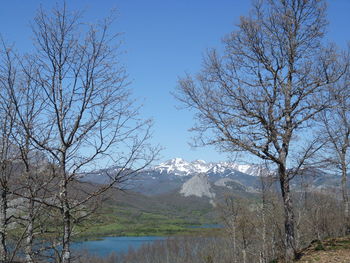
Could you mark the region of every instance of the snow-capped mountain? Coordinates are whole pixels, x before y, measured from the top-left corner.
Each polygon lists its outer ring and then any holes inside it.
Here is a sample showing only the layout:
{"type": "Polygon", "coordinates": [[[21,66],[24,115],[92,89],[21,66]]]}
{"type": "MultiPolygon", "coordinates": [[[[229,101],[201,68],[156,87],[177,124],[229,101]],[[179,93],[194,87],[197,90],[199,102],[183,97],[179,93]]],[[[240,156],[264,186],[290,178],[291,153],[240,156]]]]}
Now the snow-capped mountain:
{"type": "Polygon", "coordinates": [[[239,172],[253,176],[259,176],[262,170],[259,166],[255,165],[245,164],[232,163],[228,162],[222,162],[216,163],[212,162],[208,163],[202,160],[198,160],[191,162],[189,162],[181,158],[175,158],[155,166],[153,169],[161,173],[172,174],[183,176],[187,176],[192,174],[201,173],[221,174],[226,173],[238,171],[239,172]]]}
{"type": "MultiPolygon", "coordinates": [[[[207,162],[200,160],[189,162],[180,158],[176,158],[139,172],[132,177],[121,184],[118,184],[118,187],[151,196],[176,193],[184,198],[189,196],[210,198],[210,200],[217,199],[220,194],[228,191],[232,193],[245,194],[254,194],[260,192],[264,176],[278,190],[278,184],[275,180],[274,172],[268,170],[263,167],[252,164],[242,164],[231,162],[207,162]]],[[[321,189],[322,187],[337,186],[340,181],[336,176],[327,176],[319,170],[316,170],[311,173],[298,177],[293,178],[291,185],[293,189],[299,189],[301,184],[310,186],[309,189],[321,189]]],[[[91,172],[83,175],[80,180],[100,184],[109,183],[111,177],[116,171],[116,167],[109,167],[111,168],[91,172]]]]}
{"type": "MultiPolygon", "coordinates": [[[[248,164],[244,164],[232,163],[224,162],[223,165],[230,169],[236,170],[242,173],[247,174],[253,176],[261,176],[263,171],[265,170],[265,169],[258,165],[248,164]]],[[[219,164],[221,164],[220,162],[219,164]]]]}
{"type": "Polygon", "coordinates": [[[170,173],[181,176],[187,176],[191,174],[200,173],[205,173],[212,167],[212,163],[208,163],[208,165],[205,161],[201,160],[197,160],[192,162],[188,162],[184,160],[181,158],[174,158],[158,165],[153,168],[154,170],[159,172],[161,173],[165,173],[170,174],[170,173]]]}

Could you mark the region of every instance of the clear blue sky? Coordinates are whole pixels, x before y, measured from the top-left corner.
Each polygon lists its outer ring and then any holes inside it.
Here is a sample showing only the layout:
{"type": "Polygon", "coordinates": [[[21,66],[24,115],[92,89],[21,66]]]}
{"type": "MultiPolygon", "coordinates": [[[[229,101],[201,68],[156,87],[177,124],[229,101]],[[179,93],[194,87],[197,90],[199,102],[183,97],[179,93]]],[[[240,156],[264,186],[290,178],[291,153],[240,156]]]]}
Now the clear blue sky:
{"type": "MultiPolygon", "coordinates": [[[[220,39],[226,34],[233,31],[241,15],[246,15],[251,7],[249,0],[153,0],[76,0],[67,2],[70,10],[85,10],[85,20],[91,22],[108,15],[110,9],[117,8],[120,17],[113,27],[113,31],[126,33],[122,36],[124,42],[122,48],[126,53],[122,58],[127,68],[132,83],[130,87],[135,95],[144,104],[142,116],[154,118],[154,143],[159,144],[165,148],[161,154],[161,160],[179,157],[189,160],[202,159],[208,161],[218,161],[227,159],[225,155],[221,155],[211,148],[193,149],[188,145],[191,135],[188,131],[193,122],[192,114],[185,110],[176,109],[177,102],[170,93],[174,90],[177,84],[177,78],[186,72],[195,73],[200,69],[202,55],[208,47],[221,47],[220,39]]],[[[31,31],[29,25],[39,5],[49,8],[55,3],[54,1],[22,0],[1,1],[0,16],[0,32],[8,42],[14,42],[18,50],[22,51],[28,49],[31,44],[31,31]]],[[[330,0],[329,5],[329,18],[328,39],[335,42],[341,47],[345,47],[350,38],[350,0],[330,0]]]]}

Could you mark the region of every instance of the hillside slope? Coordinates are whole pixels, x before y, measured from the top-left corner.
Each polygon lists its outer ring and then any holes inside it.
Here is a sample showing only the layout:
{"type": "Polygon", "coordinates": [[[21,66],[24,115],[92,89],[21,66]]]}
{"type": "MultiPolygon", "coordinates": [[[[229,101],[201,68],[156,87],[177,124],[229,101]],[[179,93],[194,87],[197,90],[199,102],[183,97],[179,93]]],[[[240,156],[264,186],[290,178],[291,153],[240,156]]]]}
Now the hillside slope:
{"type": "Polygon", "coordinates": [[[312,243],[309,247],[303,250],[300,254],[301,258],[295,262],[304,263],[312,263],[316,262],[321,263],[350,263],[350,236],[346,237],[338,238],[334,238],[328,239],[324,241],[316,241],[312,243]]]}

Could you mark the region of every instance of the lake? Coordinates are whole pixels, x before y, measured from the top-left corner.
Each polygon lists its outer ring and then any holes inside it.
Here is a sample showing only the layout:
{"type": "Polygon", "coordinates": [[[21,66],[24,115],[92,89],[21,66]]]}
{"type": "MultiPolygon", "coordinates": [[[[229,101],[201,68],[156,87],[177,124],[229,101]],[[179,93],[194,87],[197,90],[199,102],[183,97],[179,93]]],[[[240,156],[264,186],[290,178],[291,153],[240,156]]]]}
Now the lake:
{"type": "Polygon", "coordinates": [[[73,250],[85,250],[94,255],[101,256],[107,256],[113,252],[118,253],[124,253],[128,252],[129,248],[138,249],[144,244],[151,243],[157,240],[164,240],[168,237],[152,236],[144,236],[142,237],[104,237],[99,240],[91,241],[75,242],[71,245],[73,250]]]}
{"type": "MultiPolygon", "coordinates": [[[[103,237],[98,240],[91,241],[87,241],[75,242],[72,245],[72,249],[77,251],[78,250],[86,250],[91,254],[104,257],[109,255],[113,252],[118,253],[127,253],[130,247],[135,250],[139,248],[144,244],[148,244],[158,240],[164,240],[168,237],[155,236],[151,236],[131,237],[124,236],[122,237],[103,237]]],[[[220,224],[205,224],[201,225],[188,226],[190,228],[221,228],[224,226],[220,224]]]]}

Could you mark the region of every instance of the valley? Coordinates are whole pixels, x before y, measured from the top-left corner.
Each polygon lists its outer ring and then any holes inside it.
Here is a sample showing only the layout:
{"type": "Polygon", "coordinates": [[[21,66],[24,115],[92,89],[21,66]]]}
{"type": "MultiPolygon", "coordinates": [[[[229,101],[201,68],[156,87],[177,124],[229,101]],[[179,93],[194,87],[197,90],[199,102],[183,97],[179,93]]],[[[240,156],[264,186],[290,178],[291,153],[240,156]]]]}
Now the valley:
{"type": "MultiPolygon", "coordinates": [[[[220,203],[224,202],[225,198],[247,199],[259,203],[261,192],[262,182],[267,183],[278,192],[278,187],[274,173],[261,168],[257,165],[239,164],[226,162],[218,163],[207,163],[199,161],[188,162],[180,158],[173,159],[152,167],[138,174],[121,187],[125,190],[121,191],[114,188],[109,191],[100,209],[90,218],[78,227],[78,239],[93,239],[100,236],[154,236],[195,235],[199,230],[188,226],[211,224],[222,224],[220,217],[220,203]]],[[[319,171],[315,171],[292,181],[292,186],[297,190],[301,189],[311,192],[318,192],[325,188],[338,187],[339,178],[319,171]]],[[[82,181],[96,184],[105,183],[109,180],[106,174],[112,174],[115,167],[109,169],[98,171],[84,175],[82,181]]],[[[206,232],[211,233],[213,229],[201,229],[200,233],[206,232]]]]}

